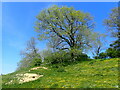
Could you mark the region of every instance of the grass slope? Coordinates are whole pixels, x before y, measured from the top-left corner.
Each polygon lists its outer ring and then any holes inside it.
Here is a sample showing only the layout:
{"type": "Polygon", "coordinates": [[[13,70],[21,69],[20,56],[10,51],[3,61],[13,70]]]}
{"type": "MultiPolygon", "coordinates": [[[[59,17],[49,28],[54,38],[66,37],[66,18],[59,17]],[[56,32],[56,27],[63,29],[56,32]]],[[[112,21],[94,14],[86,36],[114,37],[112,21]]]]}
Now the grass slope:
{"type": "Polygon", "coordinates": [[[4,75],[3,74],[3,78],[2,87],[5,88],[118,88],[118,62],[119,58],[116,58],[112,59],[100,60],[96,60],[80,62],[79,63],[66,66],[67,67],[54,68],[46,66],[47,67],[48,67],[48,70],[40,69],[35,70],[28,72],[30,70],[28,69],[27,69],[15,72],[10,74],[4,75]],[[35,73],[41,75],[41,74],[44,75],[44,76],[34,81],[27,82],[22,84],[18,84],[16,81],[14,84],[6,85],[4,84],[6,83],[13,79],[17,73],[35,73]]]}

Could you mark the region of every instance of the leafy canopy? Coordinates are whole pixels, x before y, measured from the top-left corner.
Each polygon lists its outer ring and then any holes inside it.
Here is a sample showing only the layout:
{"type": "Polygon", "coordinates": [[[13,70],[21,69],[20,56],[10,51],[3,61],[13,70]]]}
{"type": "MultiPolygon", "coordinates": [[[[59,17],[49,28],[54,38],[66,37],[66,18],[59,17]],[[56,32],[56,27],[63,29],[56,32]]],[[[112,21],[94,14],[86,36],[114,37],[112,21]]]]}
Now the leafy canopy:
{"type": "Polygon", "coordinates": [[[90,47],[90,45],[92,42],[92,37],[94,33],[92,31],[94,27],[94,24],[93,19],[90,15],[89,13],[85,13],[78,10],[76,10],[72,7],[69,7],[71,8],[65,6],[59,7],[55,5],[47,9],[42,10],[37,17],[37,20],[35,28],[37,30],[35,31],[39,33],[39,40],[46,40],[46,38],[49,42],[49,46],[58,50],[64,50],[69,49],[67,50],[73,49],[73,48],[78,50],[82,50],[88,47],[90,47]]]}

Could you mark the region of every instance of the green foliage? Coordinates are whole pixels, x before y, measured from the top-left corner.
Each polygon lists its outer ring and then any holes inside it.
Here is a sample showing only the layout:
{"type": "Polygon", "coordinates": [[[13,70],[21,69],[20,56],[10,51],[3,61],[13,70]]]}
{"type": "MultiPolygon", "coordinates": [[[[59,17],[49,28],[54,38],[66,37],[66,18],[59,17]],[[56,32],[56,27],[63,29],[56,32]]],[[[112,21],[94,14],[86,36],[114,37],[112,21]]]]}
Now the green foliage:
{"type": "Polygon", "coordinates": [[[63,50],[56,52],[52,53],[48,56],[44,58],[44,62],[50,64],[51,65],[56,64],[57,65],[58,63],[58,67],[60,65],[65,66],[77,61],[85,61],[89,59],[87,55],[80,52],[82,51],[73,49],[68,52],[69,51],[61,51],[63,50]],[[71,55],[72,53],[74,57],[71,57],[71,55]]]}
{"type": "Polygon", "coordinates": [[[29,66],[40,66],[42,62],[43,61],[39,58],[33,58],[33,62],[30,64],[33,64],[29,66]]]}
{"type": "Polygon", "coordinates": [[[103,52],[99,54],[100,55],[93,57],[96,59],[100,59],[113,58],[119,58],[120,56],[120,51],[117,50],[113,48],[109,48],[105,51],[107,52],[103,52]]]}
{"type": "MultiPolygon", "coordinates": [[[[115,40],[117,41],[114,41],[114,43],[110,44],[110,48],[107,49],[105,53],[102,54],[106,54],[103,56],[107,56],[102,58],[107,58],[105,57],[113,58],[119,58],[120,56],[120,41],[119,40],[115,40]]],[[[101,53],[99,56],[100,58],[101,53]]]]}
{"type": "Polygon", "coordinates": [[[108,58],[119,58],[120,56],[120,50],[119,41],[117,40],[112,44],[110,44],[110,48],[109,48],[103,53],[104,52],[101,53],[97,56],[95,56],[95,59],[100,59],[105,58],[103,59],[108,58]]]}
{"type": "Polygon", "coordinates": [[[86,55],[88,54],[79,54],[77,57],[77,61],[83,61],[90,60],[88,56],[86,55]]]}
{"type": "Polygon", "coordinates": [[[94,56],[95,59],[104,59],[108,58],[108,56],[106,52],[101,52],[101,54],[100,52],[98,56],[94,56]]]}
{"type": "Polygon", "coordinates": [[[111,48],[113,48],[117,50],[119,50],[120,48],[120,42],[118,38],[115,42],[114,40],[114,43],[110,44],[111,48]]]}
{"type": "Polygon", "coordinates": [[[75,62],[78,61],[85,61],[89,59],[90,58],[86,55],[88,54],[82,53],[82,50],[72,49],[69,51],[69,54],[73,54],[74,58],[71,57],[71,59],[74,59],[70,61],[74,62],[73,61],[75,62]]]}
{"type": "Polygon", "coordinates": [[[107,55],[111,58],[119,58],[120,56],[120,51],[117,50],[113,48],[108,48],[106,51],[107,55]]]}
{"type": "Polygon", "coordinates": [[[58,51],[60,52],[55,52],[51,54],[51,55],[44,58],[44,60],[46,63],[53,64],[61,63],[68,62],[70,59],[71,58],[67,56],[67,52],[63,51],[58,51]]]}
{"type": "Polygon", "coordinates": [[[37,66],[40,66],[42,62],[41,58],[38,58],[36,57],[31,59],[25,58],[24,58],[18,63],[18,67],[17,70],[19,70],[25,68],[37,66]]]}
{"type": "Polygon", "coordinates": [[[66,72],[64,68],[62,67],[61,67],[57,69],[57,72],[66,72]]]}
{"type": "Polygon", "coordinates": [[[102,53],[99,54],[99,59],[103,59],[107,58],[107,53],[102,52],[102,53]]]}
{"type": "Polygon", "coordinates": [[[107,57],[112,58],[119,58],[120,56],[120,18],[119,11],[120,7],[117,7],[112,9],[108,19],[105,20],[104,23],[108,30],[111,32],[112,36],[117,38],[116,42],[115,40],[114,43],[110,44],[110,48],[107,49],[105,53],[107,54],[107,57]]]}

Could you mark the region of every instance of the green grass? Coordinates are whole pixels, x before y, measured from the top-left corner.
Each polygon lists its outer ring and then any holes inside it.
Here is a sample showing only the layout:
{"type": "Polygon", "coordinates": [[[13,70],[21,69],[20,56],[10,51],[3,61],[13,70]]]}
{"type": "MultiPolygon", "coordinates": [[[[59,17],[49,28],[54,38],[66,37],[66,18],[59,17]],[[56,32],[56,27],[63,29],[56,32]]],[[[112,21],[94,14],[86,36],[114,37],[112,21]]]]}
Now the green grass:
{"type": "Polygon", "coordinates": [[[4,84],[6,83],[13,79],[17,73],[27,73],[29,69],[27,69],[15,72],[10,74],[4,75],[3,74],[3,78],[2,87],[5,88],[117,88],[118,86],[118,62],[119,58],[113,58],[115,59],[111,59],[101,60],[102,59],[89,61],[80,62],[76,64],[72,64],[65,67],[55,68],[49,67],[51,66],[45,66],[48,67],[48,70],[40,69],[34,70],[28,73],[35,73],[41,75],[41,74],[44,75],[44,76],[34,81],[27,82],[22,84],[18,84],[16,80],[14,84],[6,85],[4,84]]]}

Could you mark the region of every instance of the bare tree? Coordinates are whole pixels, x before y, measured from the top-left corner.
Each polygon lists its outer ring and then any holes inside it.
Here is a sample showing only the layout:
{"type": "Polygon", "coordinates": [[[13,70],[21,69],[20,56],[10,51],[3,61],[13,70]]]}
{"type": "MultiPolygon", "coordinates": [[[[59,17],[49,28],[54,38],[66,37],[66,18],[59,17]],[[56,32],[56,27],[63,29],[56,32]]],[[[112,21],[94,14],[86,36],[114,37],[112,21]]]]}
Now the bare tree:
{"type": "Polygon", "coordinates": [[[96,39],[93,43],[92,48],[91,47],[92,51],[93,57],[98,56],[101,52],[103,50],[107,47],[104,46],[106,46],[106,42],[107,42],[105,38],[106,38],[106,35],[104,34],[96,33],[96,37],[95,35],[96,39]]]}
{"type": "Polygon", "coordinates": [[[25,50],[21,51],[20,54],[22,56],[22,60],[18,63],[18,69],[25,67],[29,67],[33,65],[40,65],[41,63],[41,57],[39,51],[39,50],[40,49],[36,48],[36,44],[37,44],[34,37],[33,37],[27,42],[25,50]]]}

